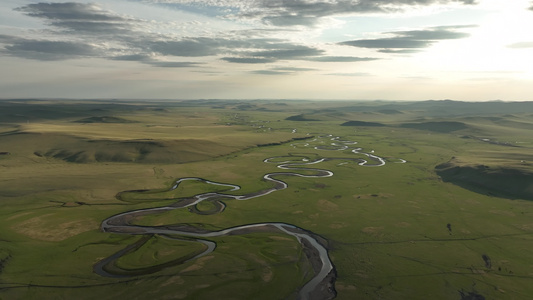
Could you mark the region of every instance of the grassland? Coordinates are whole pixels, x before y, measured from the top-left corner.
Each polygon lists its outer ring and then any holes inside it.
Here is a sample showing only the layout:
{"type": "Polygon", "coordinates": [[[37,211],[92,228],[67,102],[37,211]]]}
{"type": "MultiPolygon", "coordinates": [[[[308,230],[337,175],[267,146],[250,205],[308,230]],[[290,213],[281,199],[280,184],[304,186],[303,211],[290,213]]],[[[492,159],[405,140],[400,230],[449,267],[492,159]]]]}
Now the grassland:
{"type": "MultiPolygon", "coordinates": [[[[180,177],[196,177],[239,185],[243,189],[231,193],[242,195],[270,187],[262,178],[263,174],[280,171],[275,164],[263,163],[264,158],[291,155],[338,158],[366,158],[348,151],[317,150],[311,146],[329,146],[326,138],[307,145],[312,139],[298,140],[328,134],[358,142],[357,146],[388,161],[383,167],[364,167],[351,160],[330,160],[313,166],[334,171],[334,176],[326,178],[285,177],[288,189],[245,201],[228,200],[223,213],[202,216],[183,209],[131,220],[135,224],[157,226],[186,224],[215,230],[252,223],[285,222],[311,231],[325,239],[337,273],[336,285],[337,299],[469,299],[479,294],[487,299],[530,299],[533,295],[533,223],[530,218],[533,211],[533,106],[526,103],[466,103],[446,101],[419,102],[196,101],[0,101],[0,272],[0,299],[109,299],[119,297],[135,299],[291,299],[312,275],[312,266],[296,240],[280,233],[267,232],[212,238],[218,249],[194,261],[172,264],[202,250],[202,245],[190,240],[169,239],[162,236],[134,236],[100,232],[100,222],[109,216],[131,210],[169,205],[185,197],[225,189],[196,182],[184,182],[177,190],[167,190],[180,177]],[[118,268],[140,271],[154,266],[169,265],[154,272],[119,278],[102,277],[93,272],[94,263],[145,238],[142,245],[115,262],[118,268]]],[[[202,203],[198,209],[209,211],[212,204],[202,203]]]]}

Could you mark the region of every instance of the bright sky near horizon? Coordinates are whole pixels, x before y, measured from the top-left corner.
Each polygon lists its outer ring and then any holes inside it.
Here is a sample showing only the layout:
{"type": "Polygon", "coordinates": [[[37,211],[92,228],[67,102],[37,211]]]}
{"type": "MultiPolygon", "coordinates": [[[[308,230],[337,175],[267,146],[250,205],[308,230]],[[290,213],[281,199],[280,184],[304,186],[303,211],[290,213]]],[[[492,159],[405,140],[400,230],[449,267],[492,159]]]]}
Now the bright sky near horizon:
{"type": "Polygon", "coordinates": [[[106,98],[185,99],[211,98],[224,99],[356,99],[423,100],[429,99],[533,101],[533,0],[379,0],[147,0],[65,1],[45,2],[22,0],[2,0],[0,7],[0,98],[106,98]]]}

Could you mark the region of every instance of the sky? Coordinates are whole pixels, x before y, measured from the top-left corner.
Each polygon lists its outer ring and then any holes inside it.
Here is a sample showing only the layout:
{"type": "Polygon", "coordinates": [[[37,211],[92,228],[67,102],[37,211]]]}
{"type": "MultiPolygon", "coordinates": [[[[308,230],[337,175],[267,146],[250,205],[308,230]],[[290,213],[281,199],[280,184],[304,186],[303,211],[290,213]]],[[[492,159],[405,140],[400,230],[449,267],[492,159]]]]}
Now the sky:
{"type": "Polygon", "coordinates": [[[0,5],[0,98],[167,99],[264,99],[413,100],[450,99],[468,101],[533,101],[533,0],[206,0],[128,0],[62,1],[48,2],[17,0],[1,0],[0,5]]]}

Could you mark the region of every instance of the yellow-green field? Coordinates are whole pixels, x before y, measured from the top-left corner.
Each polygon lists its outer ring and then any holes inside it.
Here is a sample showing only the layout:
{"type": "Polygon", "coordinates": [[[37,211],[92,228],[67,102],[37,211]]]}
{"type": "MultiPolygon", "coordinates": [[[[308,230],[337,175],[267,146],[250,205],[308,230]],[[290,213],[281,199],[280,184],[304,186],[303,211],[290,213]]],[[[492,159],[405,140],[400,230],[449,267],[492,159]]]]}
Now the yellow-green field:
{"type": "MultiPolygon", "coordinates": [[[[178,236],[143,236],[101,232],[100,225],[105,218],[127,211],[170,205],[201,193],[220,191],[239,196],[271,187],[262,177],[269,172],[285,172],[263,159],[289,155],[315,158],[338,158],[311,166],[332,171],[335,175],[325,178],[279,176],[289,188],[244,201],[223,200],[226,206],[222,213],[203,215],[180,209],[134,218],[129,223],[148,226],[185,225],[214,230],[255,223],[278,222],[292,224],[321,236],[336,270],[336,299],[531,299],[533,295],[533,147],[533,105],[489,103],[482,105],[437,101],[419,103],[274,101],[47,101],[2,101],[0,107],[0,299],[234,299],[294,299],[301,287],[314,275],[312,264],[295,238],[276,232],[259,232],[210,238],[217,246],[214,251],[198,259],[186,260],[205,249],[203,244],[178,236]],[[359,143],[352,146],[385,159],[384,167],[361,166],[354,159],[369,159],[363,154],[344,150],[319,150],[333,146],[326,134],[359,143]],[[118,259],[112,267],[132,276],[114,278],[101,276],[92,271],[95,263],[137,242],[140,246],[118,259]],[[177,178],[194,177],[241,186],[241,190],[228,192],[226,187],[188,181],[169,191],[177,178]],[[372,126],[346,126],[348,121],[373,122],[372,126]]],[[[206,202],[196,206],[200,211],[212,211],[214,204],[206,202]]]]}

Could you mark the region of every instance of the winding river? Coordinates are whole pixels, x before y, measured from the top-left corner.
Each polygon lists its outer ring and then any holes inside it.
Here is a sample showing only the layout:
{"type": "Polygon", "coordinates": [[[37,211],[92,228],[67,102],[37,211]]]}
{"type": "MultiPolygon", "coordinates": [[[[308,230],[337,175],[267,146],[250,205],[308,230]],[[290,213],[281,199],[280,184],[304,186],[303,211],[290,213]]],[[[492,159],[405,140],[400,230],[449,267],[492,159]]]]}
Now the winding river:
{"type": "MultiPolygon", "coordinates": [[[[157,266],[148,267],[142,270],[131,271],[120,269],[113,264],[121,257],[141,247],[148,239],[141,240],[96,263],[93,269],[99,275],[109,277],[127,277],[145,274],[153,273],[167,267],[195,260],[216,250],[216,244],[207,238],[229,235],[239,235],[265,231],[278,232],[292,236],[299,242],[313,267],[315,273],[313,278],[300,288],[297,299],[334,299],[336,294],[334,287],[335,275],[335,269],[329,257],[327,248],[316,234],[294,225],[285,223],[266,223],[250,224],[228,228],[217,231],[211,231],[194,227],[189,225],[159,226],[147,226],[133,225],[130,221],[140,216],[162,213],[171,210],[188,208],[190,212],[202,215],[221,213],[225,210],[226,206],[223,201],[232,200],[247,200],[257,198],[287,188],[289,184],[277,178],[284,176],[315,177],[329,177],[334,175],[332,171],[309,167],[325,161],[332,160],[354,161],[362,166],[376,167],[385,165],[385,159],[371,153],[362,152],[363,148],[352,148],[357,142],[340,140],[340,138],[325,134],[308,142],[299,144],[292,144],[293,147],[312,147],[317,150],[342,151],[347,151],[364,156],[368,159],[350,157],[310,159],[304,156],[283,156],[267,158],[262,162],[276,164],[278,168],[292,172],[277,172],[265,174],[262,179],[271,183],[273,187],[255,192],[241,195],[236,195],[214,192],[198,194],[189,198],[181,198],[175,203],[167,206],[129,211],[112,216],[104,220],[101,225],[102,231],[123,234],[150,236],[156,234],[171,238],[182,236],[183,240],[201,243],[205,245],[204,250],[194,253],[175,261],[157,266]],[[211,201],[214,208],[208,211],[200,211],[196,206],[203,201],[211,201]],[[325,146],[324,141],[330,141],[325,146]],[[315,147],[311,144],[320,144],[315,147]]],[[[241,188],[237,185],[217,182],[195,177],[179,178],[169,190],[176,190],[181,183],[188,181],[200,181],[207,184],[224,186],[233,192],[241,188]]]]}

